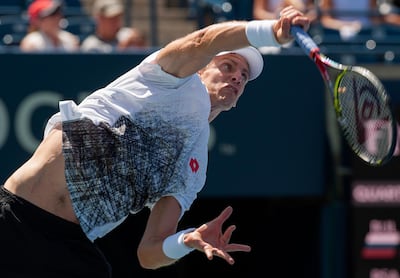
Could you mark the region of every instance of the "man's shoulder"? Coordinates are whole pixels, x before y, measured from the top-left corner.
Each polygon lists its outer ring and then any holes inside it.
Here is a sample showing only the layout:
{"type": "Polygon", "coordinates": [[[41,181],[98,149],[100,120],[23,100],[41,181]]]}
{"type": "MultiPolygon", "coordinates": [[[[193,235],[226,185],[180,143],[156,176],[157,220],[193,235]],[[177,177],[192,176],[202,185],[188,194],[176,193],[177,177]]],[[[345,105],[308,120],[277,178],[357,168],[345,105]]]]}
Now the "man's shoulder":
{"type": "Polygon", "coordinates": [[[43,36],[41,32],[37,31],[32,31],[34,32],[31,32],[25,35],[24,40],[39,40],[43,39],[43,36]]]}
{"type": "Polygon", "coordinates": [[[25,35],[21,41],[20,45],[21,49],[28,50],[36,50],[36,49],[44,47],[46,45],[46,41],[44,37],[41,32],[37,31],[33,31],[25,35]]]}
{"type": "Polygon", "coordinates": [[[82,41],[82,45],[95,43],[99,43],[101,42],[99,38],[95,35],[93,34],[88,36],[82,41]]]}
{"type": "Polygon", "coordinates": [[[81,44],[81,49],[84,50],[101,50],[104,48],[105,44],[103,41],[94,34],[93,34],[91,35],[90,35],[83,40],[81,44]]]}

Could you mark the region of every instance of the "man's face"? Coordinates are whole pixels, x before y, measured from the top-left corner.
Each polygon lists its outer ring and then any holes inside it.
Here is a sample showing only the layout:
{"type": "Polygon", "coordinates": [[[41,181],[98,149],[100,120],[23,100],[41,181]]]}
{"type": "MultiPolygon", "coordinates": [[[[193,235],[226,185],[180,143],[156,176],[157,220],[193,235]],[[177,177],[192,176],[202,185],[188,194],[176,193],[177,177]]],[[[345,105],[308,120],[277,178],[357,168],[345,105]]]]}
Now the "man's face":
{"type": "Polygon", "coordinates": [[[61,9],[57,9],[51,14],[47,15],[44,17],[39,17],[36,21],[37,26],[42,30],[47,33],[52,33],[56,32],[60,29],[59,24],[59,23],[63,16],[61,9]]]}
{"type": "Polygon", "coordinates": [[[217,56],[204,68],[199,73],[202,80],[208,90],[211,101],[211,109],[218,110],[219,112],[223,111],[227,111],[236,106],[238,100],[242,94],[249,79],[249,66],[246,59],[240,55],[230,53],[225,55],[217,56]]]}
{"type": "Polygon", "coordinates": [[[123,24],[123,16],[124,15],[120,14],[119,15],[108,17],[100,15],[98,16],[97,27],[101,37],[103,40],[107,40],[111,41],[117,39],[117,34],[118,32],[121,28],[123,24]]]}

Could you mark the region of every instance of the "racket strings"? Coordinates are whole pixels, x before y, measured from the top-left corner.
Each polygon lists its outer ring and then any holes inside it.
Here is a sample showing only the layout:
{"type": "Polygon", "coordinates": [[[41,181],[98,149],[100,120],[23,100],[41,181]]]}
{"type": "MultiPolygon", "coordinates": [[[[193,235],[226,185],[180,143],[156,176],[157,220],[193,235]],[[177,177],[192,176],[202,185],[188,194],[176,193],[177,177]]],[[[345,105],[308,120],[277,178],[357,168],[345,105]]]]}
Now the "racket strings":
{"type": "Polygon", "coordinates": [[[393,133],[397,127],[393,118],[392,112],[385,95],[383,86],[377,81],[366,75],[351,71],[347,71],[341,78],[336,87],[336,97],[340,105],[340,111],[339,123],[344,131],[344,135],[355,152],[365,160],[372,163],[379,164],[392,155],[395,143],[395,137],[393,133]]]}

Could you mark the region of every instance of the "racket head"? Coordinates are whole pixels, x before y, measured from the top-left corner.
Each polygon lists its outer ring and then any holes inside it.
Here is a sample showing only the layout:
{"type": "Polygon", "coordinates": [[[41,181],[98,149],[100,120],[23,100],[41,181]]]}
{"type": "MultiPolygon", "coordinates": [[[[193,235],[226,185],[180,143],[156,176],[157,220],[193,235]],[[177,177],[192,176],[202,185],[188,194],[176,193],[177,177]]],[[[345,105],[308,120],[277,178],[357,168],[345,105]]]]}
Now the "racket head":
{"type": "Polygon", "coordinates": [[[305,31],[299,26],[291,26],[291,33],[294,37],[301,48],[315,63],[321,74],[329,91],[331,92],[338,122],[345,138],[349,145],[357,156],[370,165],[379,166],[388,162],[392,157],[396,147],[397,137],[397,122],[394,115],[390,98],[380,80],[371,72],[367,69],[362,67],[343,65],[332,60],[321,53],[319,47],[305,31]]]}
{"type": "Polygon", "coordinates": [[[346,140],[356,155],[370,165],[379,166],[386,164],[392,157],[396,147],[397,139],[397,124],[390,98],[380,80],[370,71],[364,67],[354,66],[345,66],[337,64],[333,66],[336,72],[334,82],[331,87],[334,105],[337,119],[346,140]]]}

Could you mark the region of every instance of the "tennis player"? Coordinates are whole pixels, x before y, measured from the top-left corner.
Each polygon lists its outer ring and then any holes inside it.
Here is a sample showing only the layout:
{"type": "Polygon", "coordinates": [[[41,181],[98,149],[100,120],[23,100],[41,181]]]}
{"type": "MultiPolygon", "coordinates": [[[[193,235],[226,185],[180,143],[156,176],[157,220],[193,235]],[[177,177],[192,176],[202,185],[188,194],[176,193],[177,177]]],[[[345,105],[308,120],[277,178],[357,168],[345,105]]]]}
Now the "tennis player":
{"type": "Polygon", "coordinates": [[[229,241],[236,226],[232,225],[223,230],[223,224],[232,214],[232,207],[225,208],[215,219],[193,228],[178,228],[179,220],[190,207],[206,181],[209,123],[221,113],[234,107],[241,96],[247,83],[259,76],[263,69],[263,59],[256,47],[263,46],[279,46],[293,40],[289,30],[292,24],[308,29],[309,21],[301,12],[289,7],[282,11],[280,20],[248,21],[232,21],[215,24],[194,32],[172,42],[144,59],[140,64],[118,78],[107,86],[92,93],[77,106],[72,100],[59,101],[60,111],[50,118],[44,131],[45,137],[30,159],[12,174],[0,189],[0,255],[1,275],[5,277],[111,277],[111,268],[97,246],[95,240],[104,236],[124,221],[130,213],[135,213],[147,207],[151,209],[145,230],[137,250],[138,259],[142,268],[155,269],[170,265],[194,250],[203,252],[210,261],[217,255],[229,264],[235,264],[230,252],[250,252],[250,246],[229,241]]]}

